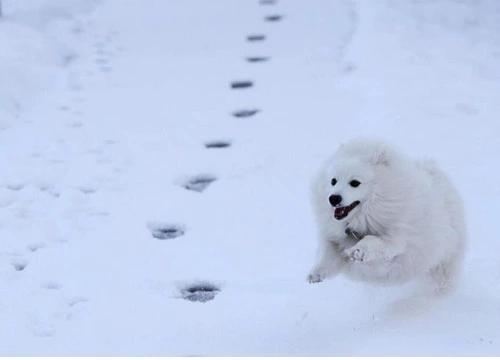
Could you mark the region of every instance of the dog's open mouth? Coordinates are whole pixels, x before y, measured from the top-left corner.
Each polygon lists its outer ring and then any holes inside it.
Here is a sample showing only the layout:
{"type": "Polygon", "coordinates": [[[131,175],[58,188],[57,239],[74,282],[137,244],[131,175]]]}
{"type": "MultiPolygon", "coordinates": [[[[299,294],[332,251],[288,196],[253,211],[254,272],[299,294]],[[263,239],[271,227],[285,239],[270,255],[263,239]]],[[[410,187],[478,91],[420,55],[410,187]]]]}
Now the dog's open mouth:
{"type": "Polygon", "coordinates": [[[343,206],[337,207],[334,208],[334,215],[335,219],[339,220],[343,219],[348,216],[348,215],[356,206],[360,204],[360,201],[354,201],[354,202],[347,206],[343,206]]]}

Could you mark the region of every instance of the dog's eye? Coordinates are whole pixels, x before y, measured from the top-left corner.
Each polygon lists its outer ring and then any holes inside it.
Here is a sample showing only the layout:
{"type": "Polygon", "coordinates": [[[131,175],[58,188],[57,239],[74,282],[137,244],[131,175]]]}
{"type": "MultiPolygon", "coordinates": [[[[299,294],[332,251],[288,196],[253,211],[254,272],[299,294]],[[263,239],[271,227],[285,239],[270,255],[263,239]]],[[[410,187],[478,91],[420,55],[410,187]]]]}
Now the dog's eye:
{"type": "Polygon", "coordinates": [[[337,181],[334,177],[331,181],[331,185],[334,186],[336,185],[337,181]]]}
{"type": "Polygon", "coordinates": [[[350,181],[349,185],[352,187],[356,188],[357,187],[361,184],[358,180],[354,180],[350,181]]]}

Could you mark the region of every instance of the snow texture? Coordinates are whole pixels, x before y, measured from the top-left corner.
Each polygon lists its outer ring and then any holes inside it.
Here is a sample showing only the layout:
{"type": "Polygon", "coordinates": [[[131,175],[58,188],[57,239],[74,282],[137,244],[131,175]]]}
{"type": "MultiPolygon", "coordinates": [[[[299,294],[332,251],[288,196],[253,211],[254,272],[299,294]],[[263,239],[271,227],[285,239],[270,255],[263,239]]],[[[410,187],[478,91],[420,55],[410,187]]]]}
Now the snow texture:
{"type": "Polygon", "coordinates": [[[498,355],[500,351],[500,245],[491,230],[500,210],[500,173],[496,168],[500,151],[500,2],[493,0],[462,1],[338,0],[254,0],[174,1],[152,0],[4,0],[0,29],[0,240],[0,355],[5,356],[124,356],[379,355],[498,355]],[[309,202],[309,183],[318,165],[345,139],[361,135],[382,136],[415,156],[433,156],[452,178],[465,200],[470,238],[464,275],[458,293],[441,299],[412,297],[411,284],[399,287],[377,287],[338,278],[311,286],[305,279],[314,259],[316,232],[309,202]]]}

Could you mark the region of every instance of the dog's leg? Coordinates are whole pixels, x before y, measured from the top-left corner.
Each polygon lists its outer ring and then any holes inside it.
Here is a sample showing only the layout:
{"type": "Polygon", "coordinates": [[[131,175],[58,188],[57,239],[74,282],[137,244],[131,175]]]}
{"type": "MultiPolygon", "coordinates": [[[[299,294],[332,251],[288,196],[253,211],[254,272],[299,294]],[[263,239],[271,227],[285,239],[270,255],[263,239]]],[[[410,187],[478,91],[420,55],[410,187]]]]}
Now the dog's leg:
{"type": "Polygon", "coordinates": [[[371,235],[367,235],[361,240],[358,243],[344,251],[343,255],[347,258],[352,261],[367,262],[385,260],[390,260],[403,252],[404,248],[402,242],[389,239],[383,239],[379,237],[371,235]]]}
{"type": "Polygon", "coordinates": [[[457,254],[443,261],[435,267],[430,270],[421,285],[421,290],[425,292],[429,292],[434,295],[445,295],[451,293],[456,287],[461,273],[462,267],[463,257],[461,254],[457,254]]]}
{"type": "Polygon", "coordinates": [[[421,253],[412,248],[408,248],[407,245],[411,240],[403,237],[391,238],[382,238],[374,236],[366,236],[352,247],[346,250],[343,254],[349,260],[348,271],[357,278],[363,280],[383,284],[402,284],[412,279],[424,270],[425,260],[421,253]]]}
{"type": "Polygon", "coordinates": [[[321,239],[318,249],[318,260],[316,264],[308,275],[308,279],[309,283],[317,283],[322,281],[327,278],[332,277],[338,274],[346,261],[342,257],[341,253],[338,247],[338,245],[326,239],[321,239]]]}

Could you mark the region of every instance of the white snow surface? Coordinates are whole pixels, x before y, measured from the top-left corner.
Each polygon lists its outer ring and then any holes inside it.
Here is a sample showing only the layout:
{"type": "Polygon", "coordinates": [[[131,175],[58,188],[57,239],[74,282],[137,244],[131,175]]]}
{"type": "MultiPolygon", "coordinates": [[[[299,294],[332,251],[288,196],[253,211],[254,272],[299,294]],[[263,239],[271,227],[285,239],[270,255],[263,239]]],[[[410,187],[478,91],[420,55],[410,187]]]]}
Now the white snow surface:
{"type": "Polygon", "coordinates": [[[462,1],[338,0],[277,0],[275,4],[262,4],[257,0],[178,1],[148,0],[53,1],[4,0],[0,32],[0,355],[213,356],[496,355],[500,354],[500,246],[493,228],[500,211],[500,172],[496,169],[500,152],[500,2],[493,0],[462,1]],[[316,232],[309,203],[309,182],[316,168],[342,141],[361,134],[385,137],[416,157],[431,156],[449,173],[464,197],[471,240],[461,286],[455,295],[439,299],[413,298],[411,285],[379,288],[340,277],[312,286],[305,281],[316,251],[316,232]],[[221,289],[212,301],[203,303],[183,300],[183,289],[203,281],[221,289]],[[187,181],[202,176],[217,178],[201,192],[184,188],[187,181]],[[160,239],[153,237],[170,226],[177,226],[176,239],[160,239]],[[255,86],[247,89],[230,89],[231,81],[252,80],[255,86]],[[207,150],[205,141],[226,140],[231,147],[207,150]],[[233,118],[233,111],[260,109],[253,117],[233,118]],[[268,62],[248,63],[246,56],[267,56],[268,62]],[[265,41],[247,42],[247,35],[266,34],[265,41]],[[265,15],[282,15],[281,21],[265,22],[265,15]]]}

